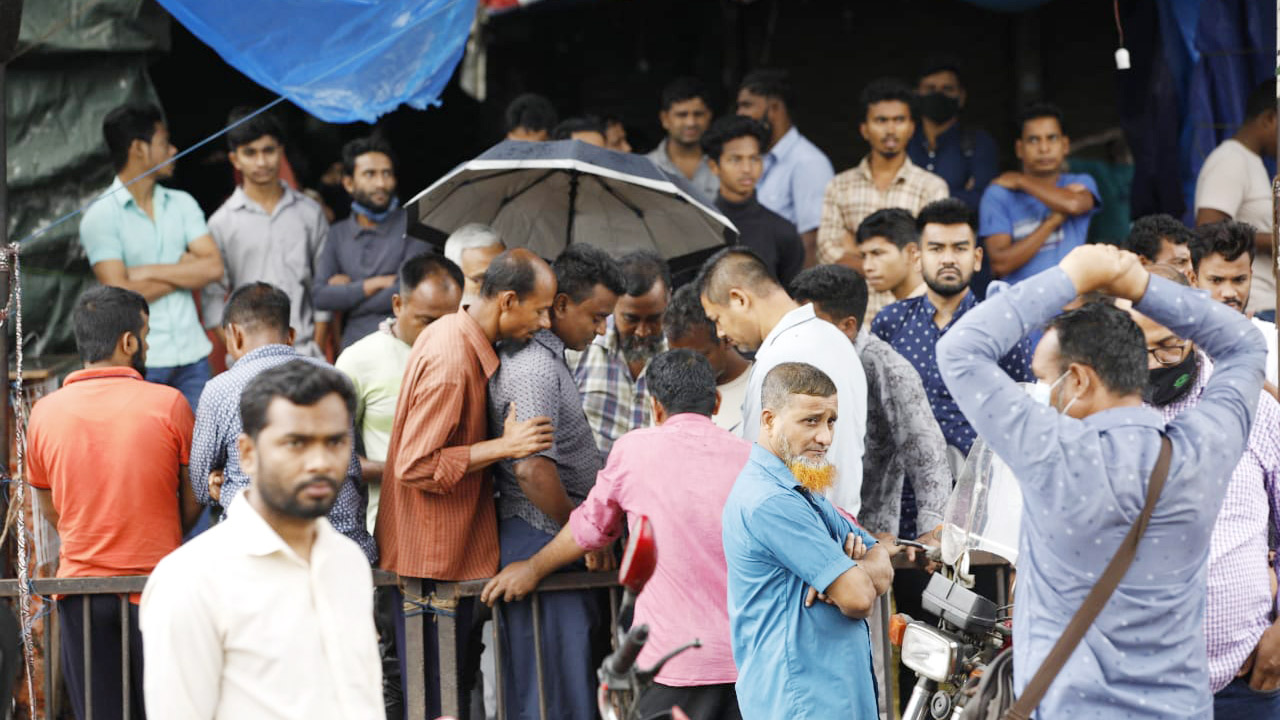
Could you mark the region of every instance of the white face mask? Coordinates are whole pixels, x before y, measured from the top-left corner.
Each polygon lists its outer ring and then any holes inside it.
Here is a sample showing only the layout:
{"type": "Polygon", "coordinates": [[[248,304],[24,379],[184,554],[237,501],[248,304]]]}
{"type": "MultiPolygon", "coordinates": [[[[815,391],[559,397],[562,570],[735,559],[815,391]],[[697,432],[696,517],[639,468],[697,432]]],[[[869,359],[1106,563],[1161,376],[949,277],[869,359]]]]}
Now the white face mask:
{"type": "Polygon", "coordinates": [[[1050,406],[1050,385],[1037,380],[1035,383],[1029,383],[1024,385],[1024,391],[1036,402],[1045,406],[1050,406]]]}
{"type": "MultiPolygon", "coordinates": [[[[1057,387],[1069,374],[1069,370],[1064,373],[1048,387],[1049,392],[1046,398],[1048,404],[1052,405],[1052,402],[1047,399],[1051,395],[1053,388],[1057,387]]],[[[1078,400],[1078,396],[1073,398],[1067,405],[1058,411],[1065,416],[1074,403],[1078,400]]]]}

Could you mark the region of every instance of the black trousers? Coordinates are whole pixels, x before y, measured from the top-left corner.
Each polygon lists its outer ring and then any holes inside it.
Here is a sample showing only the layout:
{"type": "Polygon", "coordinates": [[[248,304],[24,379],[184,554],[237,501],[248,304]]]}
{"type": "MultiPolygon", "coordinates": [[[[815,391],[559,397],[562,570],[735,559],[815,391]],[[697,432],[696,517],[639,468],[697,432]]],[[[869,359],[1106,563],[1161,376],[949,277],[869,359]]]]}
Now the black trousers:
{"type": "Polygon", "coordinates": [[[637,705],[638,717],[642,720],[653,718],[668,718],[672,706],[678,706],[692,720],[741,720],[734,683],[699,686],[675,687],[654,683],[641,697],[637,705]]]}
{"type": "MultiPolygon", "coordinates": [[[[121,595],[90,595],[86,596],[68,596],[57,602],[61,631],[60,648],[66,687],[75,716],[79,719],[86,717],[85,687],[91,690],[90,705],[95,720],[124,720],[122,688],[122,630],[121,595]],[[84,609],[86,602],[89,608],[89,649],[92,677],[85,678],[85,642],[84,609]]],[[[138,606],[127,601],[129,660],[128,694],[130,706],[129,718],[145,720],[143,688],[143,655],[138,606]]]]}

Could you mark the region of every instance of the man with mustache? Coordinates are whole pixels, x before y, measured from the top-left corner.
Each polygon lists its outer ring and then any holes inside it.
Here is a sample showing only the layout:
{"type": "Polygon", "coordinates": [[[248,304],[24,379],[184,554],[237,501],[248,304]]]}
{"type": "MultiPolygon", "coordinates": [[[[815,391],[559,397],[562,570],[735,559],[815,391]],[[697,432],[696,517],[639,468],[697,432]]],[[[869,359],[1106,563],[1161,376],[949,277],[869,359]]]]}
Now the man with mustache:
{"type": "MultiPolygon", "coordinates": [[[[923,295],[902,300],[887,307],[878,314],[871,326],[871,332],[890,344],[897,352],[912,363],[921,376],[931,407],[946,440],[954,478],[958,473],[975,439],[974,431],[955,403],[938,370],[936,359],[936,345],[955,323],[979,303],[970,289],[970,282],[981,263],[983,252],[976,242],[976,219],[972,210],[960,200],[948,199],[932,203],[921,210],[916,221],[920,236],[920,265],[927,290],[923,295]]],[[[1023,339],[1001,361],[1001,366],[1015,381],[1034,381],[1029,368],[1034,347],[1029,339],[1023,339]]]]}
{"type": "Polygon", "coordinates": [[[618,265],[623,274],[624,292],[618,299],[603,335],[599,336],[582,352],[566,351],[566,357],[582,398],[583,408],[600,452],[606,459],[614,441],[630,430],[651,425],[651,413],[645,373],[650,359],[667,350],[663,327],[663,317],[671,298],[671,275],[666,261],[652,251],[637,251],[619,258],[618,265]]]}
{"type": "Polygon", "coordinates": [[[835,381],[816,367],[801,362],[784,362],[772,368],[763,381],[760,435],[724,506],[722,532],[728,574],[729,617],[734,659],[739,669],[736,687],[743,718],[747,720],[823,718],[878,718],[867,619],[877,598],[889,588],[893,575],[890,556],[895,552],[849,521],[823,495],[835,480],[837,469],[827,458],[838,428],[840,402],[835,381]]]}
{"type": "Polygon", "coordinates": [[[397,290],[397,273],[403,261],[430,250],[425,243],[406,235],[406,212],[400,206],[395,192],[397,181],[391,147],[378,136],[352,140],[343,149],[342,185],[352,199],[350,216],[331,227],[316,269],[313,293],[317,309],[343,312],[342,350],[375,332],[379,324],[392,313],[392,299],[397,290]]]}
{"type": "Polygon", "coordinates": [[[813,305],[801,305],[792,299],[755,254],[745,248],[729,248],[708,259],[697,281],[701,303],[708,319],[715,324],[717,335],[738,347],[756,351],[742,410],[742,437],[753,442],[761,436],[761,396],[764,380],[775,366],[789,362],[810,362],[830,377],[840,391],[839,410],[844,422],[830,444],[831,464],[837,468],[841,478],[824,491],[836,506],[856,517],[860,510],[865,424],[867,412],[867,387],[864,369],[852,344],[834,325],[817,317],[813,305]]]}
{"type": "MultiPolygon", "coordinates": [[[[1223,221],[1199,226],[1194,229],[1190,244],[1192,271],[1197,287],[1208,292],[1212,298],[1242,313],[1246,312],[1253,287],[1253,263],[1256,258],[1256,230],[1249,224],[1236,221],[1223,221]]],[[[1274,395],[1277,382],[1277,332],[1275,324],[1250,315],[1251,322],[1262,332],[1267,344],[1268,354],[1266,368],[1267,389],[1274,395]]]]}
{"type": "MultiPolygon", "coordinates": [[[[294,331],[290,326],[290,300],[283,291],[266,283],[254,283],[241,287],[232,293],[224,309],[222,327],[234,365],[207,383],[197,411],[190,463],[191,483],[196,499],[203,504],[229,509],[240,491],[249,486],[250,478],[241,461],[239,439],[243,430],[239,409],[244,389],[261,372],[302,357],[293,345],[294,331]],[[210,475],[220,470],[220,480],[210,482],[210,475]]],[[[327,517],[335,530],[358,543],[370,564],[377,559],[377,549],[366,527],[367,487],[362,483],[360,463],[354,449],[350,447],[348,463],[336,499],[327,517]]],[[[321,360],[307,357],[318,368],[332,367],[321,360]]]]}
{"type": "Polygon", "coordinates": [[[704,201],[709,202],[716,197],[719,182],[708,166],[701,144],[702,135],[709,129],[713,113],[710,90],[700,81],[692,77],[681,77],[670,82],[662,91],[659,119],[666,135],[656,148],[645,155],[665,172],[689,182],[701,195],[704,201]]]}
{"type": "Polygon", "coordinates": [[[353,453],[352,427],[356,398],[349,382],[337,370],[296,358],[256,373],[237,401],[237,453],[251,484],[233,500],[227,520],[165,558],[149,578],[142,597],[141,626],[147,655],[144,680],[147,712],[155,718],[281,718],[336,719],[383,717],[380,670],[373,618],[372,572],[360,548],[340,534],[323,517],[336,503],[353,453]]]}

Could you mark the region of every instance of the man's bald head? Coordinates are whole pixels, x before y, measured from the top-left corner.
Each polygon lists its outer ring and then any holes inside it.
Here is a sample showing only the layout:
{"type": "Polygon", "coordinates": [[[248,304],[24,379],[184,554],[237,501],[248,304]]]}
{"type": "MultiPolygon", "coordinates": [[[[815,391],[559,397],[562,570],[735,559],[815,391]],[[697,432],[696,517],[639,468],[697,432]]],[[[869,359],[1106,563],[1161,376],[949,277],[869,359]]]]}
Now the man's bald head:
{"type": "Polygon", "coordinates": [[[535,290],[540,278],[550,277],[554,285],[554,273],[548,263],[525,248],[514,248],[503,252],[493,259],[486,270],[481,288],[481,296],[486,299],[494,299],[504,292],[513,292],[522,300],[535,290]]]}
{"type": "Polygon", "coordinates": [[[762,298],[783,290],[760,257],[747,248],[727,248],[707,260],[702,269],[697,283],[701,295],[717,305],[728,304],[731,289],[736,289],[762,298]]]}

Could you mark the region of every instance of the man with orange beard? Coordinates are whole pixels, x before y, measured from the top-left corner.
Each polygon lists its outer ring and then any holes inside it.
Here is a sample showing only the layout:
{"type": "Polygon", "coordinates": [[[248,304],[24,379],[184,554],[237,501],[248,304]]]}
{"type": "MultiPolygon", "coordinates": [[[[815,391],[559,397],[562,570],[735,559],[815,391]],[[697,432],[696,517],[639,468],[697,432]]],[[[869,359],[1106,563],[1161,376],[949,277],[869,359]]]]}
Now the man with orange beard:
{"type": "Polygon", "coordinates": [[[789,362],[774,366],[763,382],[759,438],[727,501],[722,516],[723,543],[728,569],[728,606],[734,658],[739,670],[736,688],[744,720],[775,718],[850,718],[874,720],[878,714],[867,622],[878,596],[888,591],[893,577],[890,558],[897,548],[880,543],[840,514],[822,494],[835,481],[836,468],[825,458],[835,435],[839,407],[836,385],[827,374],[807,363],[789,362]]]}

